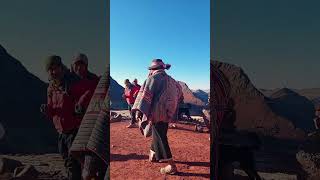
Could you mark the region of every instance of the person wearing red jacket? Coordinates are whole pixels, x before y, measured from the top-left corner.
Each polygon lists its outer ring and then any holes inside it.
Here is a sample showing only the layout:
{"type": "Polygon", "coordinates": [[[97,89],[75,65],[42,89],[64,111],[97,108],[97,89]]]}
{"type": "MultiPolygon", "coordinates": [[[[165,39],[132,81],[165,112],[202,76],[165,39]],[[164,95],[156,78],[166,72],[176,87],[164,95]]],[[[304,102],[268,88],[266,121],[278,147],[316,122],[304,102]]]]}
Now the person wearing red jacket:
{"type": "Polygon", "coordinates": [[[134,115],[131,110],[135,101],[137,95],[139,90],[138,87],[137,87],[130,83],[129,79],[126,79],[124,83],[125,84],[124,95],[123,93],[123,98],[125,98],[128,104],[128,109],[130,113],[130,117],[131,119],[130,123],[127,127],[127,128],[131,128],[135,127],[136,120],[134,115]]]}
{"type": "Polygon", "coordinates": [[[69,90],[74,88],[73,85],[76,79],[62,63],[61,57],[55,55],[49,56],[46,60],[46,71],[48,72],[49,80],[49,84],[47,92],[47,104],[43,104],[40,109],[48,118],[52,120],[54,125],[56,129],[59,134],[58,143],[58,150],[65,162],[65,166],[67,171],[68,179],[71,180],[81,180],[81,166],[79,162],[70,155],[69,150],[76,135],[81,122],[75,116],[75,111],[74,111],[76,102],[75,97],[69,90]]]}
{"type": "Polygon", "coordinates": [[[138,81],[139,80],[135,79],[134,78],[133,85],[139,89],[142,87],[138,84],[138,81]]]}
{"type": "MultiPolygon", "coordinates": [[[[71,71],[74,75],[78,77],[79,81],[76,82],[70,92],[75,96],[76,103],[75,107],[75,111],[79,120],[82,121],[83,118],[86,112],[100,79],[101,78],[92,73],[88,69],[88,59],[86,55],[81,53],[77,53],[73,58],[71,66],[71,71]]],[[[84,156],[82,163],[83,167],[82,172],[82,179],[89,179],[94,178],[101,179],[100,175],[105,173],[106,167],[103,167],[103,162],[98,158],[90,154],[84,156]]],[[[98,105],[94,108],[103,108],[101,107],[97,107],[102,105],[98,105]]]]}
{"type": "Polygon", "coordinates": [[[75,96],[76,104],[76,110],[79,120],[81,121],[86,111],[92,97],[100,78],[96,75],[92,73],[88,70],[88,59],[86,55],[81,53],[77,53],[73,58],[73,60],[71,66],[71,73],[73,73],[79,80],[74,84],[72,90],[71,88],[71,93],[75,96]]]}

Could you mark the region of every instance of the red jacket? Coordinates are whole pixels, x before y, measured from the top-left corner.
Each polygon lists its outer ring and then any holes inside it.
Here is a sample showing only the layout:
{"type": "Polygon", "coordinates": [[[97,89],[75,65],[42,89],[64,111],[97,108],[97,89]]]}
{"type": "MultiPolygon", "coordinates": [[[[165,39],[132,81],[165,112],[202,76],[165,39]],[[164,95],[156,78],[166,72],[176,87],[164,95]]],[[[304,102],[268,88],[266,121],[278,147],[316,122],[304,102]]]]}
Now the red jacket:
{"type": "Polygon", "coordinates": [[[99,77],[95,76],[92,77],[87,79],[82,79],[74,83],[70,90],[70,93],[75,97],[76,105],[80,105],[82,108],[87,109],[94,92],[99,81],[99,77]]]}
{"type": "Polygon", "coordinates": [[[141,87],[141,86],[137,84],[138,85],[134,85],[134,96],[133,94],[134,98],[136,98],[138,94],[141,87]]]}
{"type": "Polygon", "coordinates": [[[96,87],[99,80],[97,76],[92,77],[94,78],[80,80],[70,83],[69,87],[65,90],[54,88],[51,86],[48,87],[47,106],[47,116],[52,120],[57,131],[61,133],[65,132],[69,132],[72,130],[79,128],[80,124],[81,124],[82,116],[76,116],[75,109],[76,105],[80,105],[82,108],[86,109],[88,106],[96,87]]]}
{"type": "Polygon", "coordinates": [[[65,90],[60,89],[49,86],[48,88],[47,105],[47,116],[52,120],[54,125],[56,129],[59,133],[64,133],[69,132],[79,127],[80,126],[80,122],[76,117],[74,113],[75,111],[75,98],[65,90]]]}
{"type": "Polygon", "coordinates": [[[128,104],[134,104],[135,100],[140,88],[136,86],[132,85],[131,87],[127,88],[124,89],[124,96],[128,104]]]}

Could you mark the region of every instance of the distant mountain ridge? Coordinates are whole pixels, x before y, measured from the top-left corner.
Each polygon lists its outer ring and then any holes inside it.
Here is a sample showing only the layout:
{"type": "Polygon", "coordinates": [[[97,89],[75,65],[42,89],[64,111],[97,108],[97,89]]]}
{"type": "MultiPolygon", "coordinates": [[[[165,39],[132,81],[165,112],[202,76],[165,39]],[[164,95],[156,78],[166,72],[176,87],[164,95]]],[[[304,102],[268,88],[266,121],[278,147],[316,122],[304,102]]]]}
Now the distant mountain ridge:
{"type": "MultiPolygon", "coordinates": [[[[313,102],[314,102],[315,107],[318,103],[319,105],[318,100],[320,97],[320,88],[308,88],[304,89],[290,89],[291,90],[296,93],[307,98],[313,102]]],[[[276,92],[282,89],[280,88],[275,88],[277,89],[260,89],[260,90],[265,96],[269,97],[276,92]]],[[[290,88],[281,88],[283,89],[288,89],[290,88]]]]}
{"type": "Polygon", "coordinates": [[[208,103],[208,97],[209,93],[203,90],[198,89],[198,90],[193,91],[194,96],[202,101],[202,102],[207,103],[208,103]]]}

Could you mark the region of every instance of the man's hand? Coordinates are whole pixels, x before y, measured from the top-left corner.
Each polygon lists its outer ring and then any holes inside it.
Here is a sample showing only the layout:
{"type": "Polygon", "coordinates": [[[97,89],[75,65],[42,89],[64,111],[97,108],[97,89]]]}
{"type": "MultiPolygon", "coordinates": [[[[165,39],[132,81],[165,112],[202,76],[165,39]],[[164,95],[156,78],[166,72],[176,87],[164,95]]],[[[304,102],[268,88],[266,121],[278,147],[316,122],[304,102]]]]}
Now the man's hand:
{"type": "Polygon", "coordinates": [[[40,108],[40,112],[44,114],[47,114],[47,104],[41,104],[40,108]]]}
{"type": "Polygon", "coordinates": [[[75,107],[75,111],[76,115],[77,115],[81,116],[85,114],[85,109],[79,104],[78,103],[75,107]]]}

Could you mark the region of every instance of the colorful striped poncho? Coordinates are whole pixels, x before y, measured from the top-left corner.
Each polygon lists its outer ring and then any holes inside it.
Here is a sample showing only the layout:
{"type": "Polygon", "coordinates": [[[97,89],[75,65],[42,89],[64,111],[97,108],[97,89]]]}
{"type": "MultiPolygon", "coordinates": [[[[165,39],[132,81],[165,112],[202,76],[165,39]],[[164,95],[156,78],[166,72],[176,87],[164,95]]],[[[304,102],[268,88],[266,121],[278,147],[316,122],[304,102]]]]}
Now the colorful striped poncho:
{"type": "Polygon", "coordinates": [[[157,70],[153,75],[149,76],[140,89],[135,102],[132,109],[134,111],[138,110],[142,112],[144,116],[142,121],[151,121],[152,123],[156,123],[161,121],[164,122],[172,122],[176,120],[177,113],[179,100],[182,96],[182,92],[181,88],[177,82],[172,78],[166,74],[164,70],[157,70]]]}
{"type": "Polygon", "coordinates": [[[73,156],[79,159],[85,155],[89,155],[94,154],[107,164],[109,164],[109,100],[108,96],[109,82],[109,75],[106,71],[102,76],[98,84],[91,100],[87,109],[85,116],[84,116],[79,130],[70,150],[73,156]]]}

